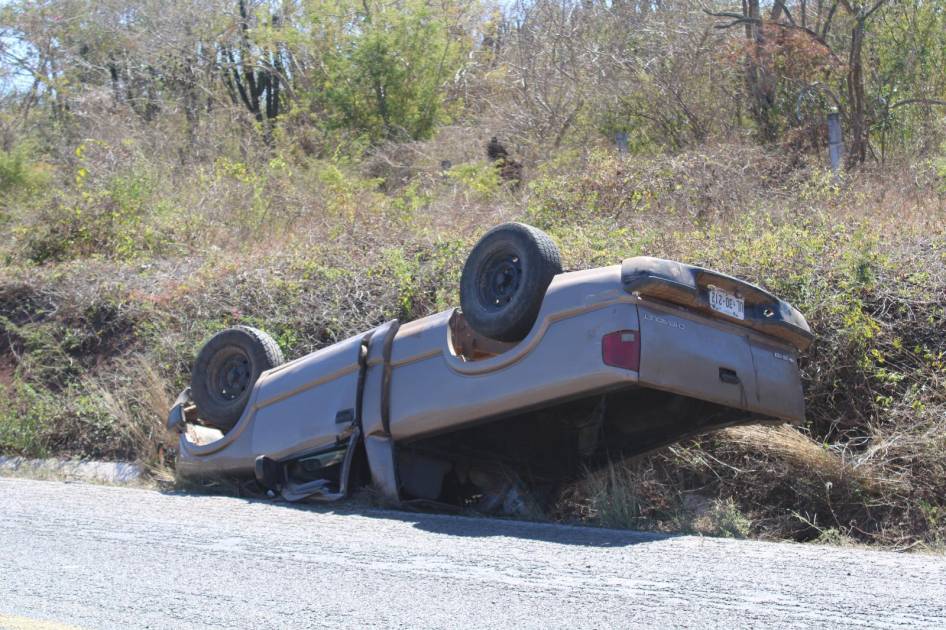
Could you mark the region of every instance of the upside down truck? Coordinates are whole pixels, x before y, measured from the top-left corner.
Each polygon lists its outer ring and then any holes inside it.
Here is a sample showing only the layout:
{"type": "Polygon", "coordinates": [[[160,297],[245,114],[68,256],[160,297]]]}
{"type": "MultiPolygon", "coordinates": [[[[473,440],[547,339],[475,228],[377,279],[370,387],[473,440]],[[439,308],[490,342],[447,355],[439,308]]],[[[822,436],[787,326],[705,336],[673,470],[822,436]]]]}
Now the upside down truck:
{"type": "Polygon", "coordinates": [[[615,455],[639,454],[679,439],[732,425],[759,422],[801,422],[805,411],[797,357],[813,340],[806,320],[795,308],[759,287],[709,269],[648,257],[635,257],[612,266],[562,273],[558,249],[545,233],[524,224],[510,223],[493,228],[481,238],[466,261],[461,280],[461,306],[404,324],[392,321],[292,361],[283,363],[279,348],[267,334],[249,327],[232,327],[213,336],[197,355],[190,384],[170,411],[168,427],[179,432],[178,472],[186,477],[253,477],[262,487],[289,500],[341,498],[356,485],[370,483],[392,501],[419,499],[466,505],[480,497],[500,469],[538,487],[563,481],[580,469],[615,455]]]}

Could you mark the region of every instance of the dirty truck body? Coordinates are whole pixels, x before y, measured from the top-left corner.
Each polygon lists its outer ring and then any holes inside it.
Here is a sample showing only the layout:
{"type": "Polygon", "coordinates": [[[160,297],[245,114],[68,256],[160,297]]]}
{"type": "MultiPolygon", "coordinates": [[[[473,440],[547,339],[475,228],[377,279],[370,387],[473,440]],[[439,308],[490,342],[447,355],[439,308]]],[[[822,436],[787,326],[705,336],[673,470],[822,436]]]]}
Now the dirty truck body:
{"type": "Polygon", "coordinates": [[[511,436],[504,456],[515,459],[508,446],[577,443],[578,458],[620,447],[625,452],[642,452],[684,436],[739,423],[766,421],[802,422],[805,411],[797,355],[812,340],[806,321],[794,308],[762,289],[717,272],[669,261],[639,256],[612,266],[555,275],[546,291],[534,323],[525,337],[514,343],[490,342],[463,328],[463,315],[456,308],[404,324],[388,323],[262,373],[254,385],[243,414],[231,429],[214,440],[199,441],[186,427],[197,412],[182,402],[172,423],[181,432],[178,468],[184,476],[249,475],[290,500],[306,497],[337,498],[348,493],[358,451],[374,485],[390,499],[438,499],[451,469],[466,456],[449,455],[472,445],[487,426],[496,443],[503,444],[505,431],[511,436]],[[579,420],[562,423],[558,417],[579,410],[579,420]]]}

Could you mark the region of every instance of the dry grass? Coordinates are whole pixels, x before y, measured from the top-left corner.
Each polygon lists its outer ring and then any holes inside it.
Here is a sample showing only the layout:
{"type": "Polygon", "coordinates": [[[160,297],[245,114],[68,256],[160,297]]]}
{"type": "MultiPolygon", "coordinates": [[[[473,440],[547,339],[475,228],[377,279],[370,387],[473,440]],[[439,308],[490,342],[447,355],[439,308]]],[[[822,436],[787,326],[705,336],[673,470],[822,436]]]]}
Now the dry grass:
{"type": "Polygon", "coordinates": [[[86,381],[89,392],[100,400],[103,408],[113,421],[114,430],[122,442],[128,444],[130,452],[135,452],[138,460],[144,464],[152,477],[162,481],[169,481],[174,479],[172,454],[177,445],[175,437],[167,431],[165,426],[170,406],[176,395],[147,358],[135,356],[116,366],[111,387],[102,379],[86,381]]]}
{"type": "Polygon", "coordinates": [[[918,434],[912,442],[907,429],[897,436],[898,445],[877,435],[866,449],[850,443],[819,443],[797,427],[752,425],[725,429],[707,438],[669,447],[651,455],[620,462],[611,462],[604,470],[591,472],[563,492],[557,511],[559,518],[580,520],[606,526],[694,532],[715,535],[754,535],[762,538],[808,540],[841,544],[868,541],[895,548],[942,549],[944,540],[940,480],[928,478],[928,468],[917,470],[903,464],[905,455],[925,466],[946,464],[942,449],[946,441],[946,430],[937,426],[937,449],[931,452],[919,442],[931,436],[918,434]]]}
{"type": "Polygon", "coordinates": [[[571,269],[612,263],[642,253],[709,265],[764,285],[795,303],[809,318],[818,340],[803,361],[809,421],[804,428],[744,427],[675,446],[589,476],[562,495],[557,516],[613,525],[809,540],[833,536],[898,546],[939,544],[946,536],[946,368],[946,209],[936,176],[921,164],[857,173],[838,181],[812,162],[786,165],[778,156],[754,146],[723,143],[676,155],[623,158],[605,150],[563,151],[554,159],[527,167],[525,185],[516,190],[496,184],[478,163],[486,129],[447,128],[431,141],[378,147],[364,162],[318,160],[282,147],[244,146],[238,151],[208,143],[181,168],[145,130],[132,129],[122,142],[107,128],[85,151],[88,172],[77,189],[75,156],[56,165],[64,185],[18,204],[0,226],[0,385],[9,404],[0,414],[0,451],[35,456],[57,454],[136,459],[166,478],[172,441],[162,427],[168,404],[187,381],[190,362],[203,339],[224,326],[242,322],[267,329],[293,358],[395,317],[408,320],[457,304],[457,281],[465,254],[482,230],[502,220],[523,219],[551,231],[571,269]],[[444,158],[463,169],[441,172],[444,158]],[[33,255],[43,251],[56,254],[39,262],[33,255]]]}
{"type": "Polygon", "coordinates": [[[552,512],[557,518],[587,522],[606,527],[673,532],[685,532],[705,535],[744,538],[750,535],[752,523],[732,498],[713,497],[691,488],[669,487],[660,480],[657,471],[640,460],[627,460],[622,462],[610,461],[603,469],[586,471],[581,480],[567,487],[552,512]]]}
{"type": "Polygon", "coordinates": [[[896,491],[903,488],[903,482],[887,475],[882,463],[874,463],[872,455],[878,451],[876,447],[857,453],[848,446],[821,444],[811,439],[809,435],[788,425],[773,427],[756,425],[730,428],[722,430],[717,439],[728,443],[727,448],[764,459],[777,460],[797,474],[804,472],[834,485],[855,484],[871,494],[879,494],[896,491]]]}

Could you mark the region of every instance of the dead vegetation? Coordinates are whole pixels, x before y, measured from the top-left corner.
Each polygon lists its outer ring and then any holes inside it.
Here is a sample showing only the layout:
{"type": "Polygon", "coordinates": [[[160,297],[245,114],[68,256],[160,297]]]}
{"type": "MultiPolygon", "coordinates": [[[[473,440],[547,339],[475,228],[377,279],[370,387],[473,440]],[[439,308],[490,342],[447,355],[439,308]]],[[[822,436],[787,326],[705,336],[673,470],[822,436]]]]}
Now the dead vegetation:
{"type": "Polygon", "coordinates": [[[173,445],[160,427],[168,404],[187,381],[191,361],[202,340],[223,327],[241,322],[267,329],[291,358],[396,317],[406,320],[455,305],[461,265],[476,237],[494,223],[520,218],[548,230],[558,242],[570,270],[647,254],[711,266],[763,285],[794,303],[807,316],[818,339],[803,360],[809,422],[804,426],[733,428],[590,474],[564,491],[551,517],[612,525],[810,540],[855,540],[899,547],[944,545],[946,530],[946,164],[942,110],[928,101],[890,108],[893,87],[905,101],[943,96],[942,45],[944,17],[927,2],[879,3],[862,43],[870,72],[850,77],[844,64],[824,64],[824,55],[848,58],[851,16],[791,2],[793,19],[834,25],[825,46],[780,34],[789,19],[780,9],[751,40],[692,3],[542,2],[516,2],[512,15],[449,2],[431,19],[430,3],[405,2],[400,13],[379,2],[352,3],[317,30],[304,10],[253,29],[270,5],[256,4],[259,15],[240,14],[237,3],[97,3],[91,20],[79,4],[10,2],[0,8],[0,396],[0,453],[133,459],[166,471],[173,445]],[[867,90],[843,114],[847,139],[868,153],[838,175],[827,169],[822,131],[833,94],[845,106],[851,81],[867,90]],[[207,52],[243,45],[277,100],[269,111],[233,95],[226,79],[245,67],[207,52]],[[358,51],[366,34],[382,38],[390,55],[332,55],[338,42],[358,51]],[[511,182],[487,151],[494,135],[517,170],[511,182]],[[384,75],[396,83],[380,104],[372,80],[384,75]],[[427,64],[432,41],[444,44],[444,64],[427,64]],[[763,74],[774,80],[761,91],[747,91],[763,74]],[[373,35],[361,12],[376,7],[373,35]],[[275,67],[292,58],[291,77],[275,67]],[[852,137],[850,122],[869,122],[852,137]],[[405,58],[419,75],[402,74],[405,58]]]}
{"type": "Polygon", "coordinates": [[[895,548],[917,547],[942,549],[941,484],[926,477],[929,465],[942,471],[943,455],[928,450],[916,443],[931,439],[941,447],[945,436],[940,427],[934,436],[927,431],[911,437],[917,441],[900,445],[896,453],[878,437],[876,445],[863,451],[849,444],[816,442],[808,432],[789,427],[750,426],[726,429],[713,436],[675,446],[637,460],[611,464],[607,470],[591,474],[563,495],[559,508],[564,515],[612,526],[626,526],[667,531],[692,531],[711,535],[756,536],[771,539],[871,541],[895,548]],[[904,464],[904,454],[915,463],[925,461],[920,470],[904,464]]]}
{"type": "MultiPolygon", "coordinates": [[[[564,490],[551,517],[610,525],[691,531],[720,535],[877,542],[895,547],[942,545],[946,483],[946,388],[946,295],[942,200],[937,192],[911,184],[909,172],[882,185],[863,177],[837,182],[816,169],[765,179],[758,170],[735,169],[745,178],[733,180],[744,207],[718,184],[719,173],[704,153],[645,162],[594,150],[566,175],[563,165],[550,164],[516,194],[499,187],[471,199],[474,215],[446,214],[448,199],[462,199],[474,184],[421,177],[409,193],[427,201],[403,212],[403,192],[362,192],[374,205],[351,216],[300,218],[291,232],[271,225],[267,244],[212,239],[186,256],[115,258],[92,257],[52,264],[6,266],[0,284],[0,314],[7,409],[0,417],[0,443],[5,452],[32,455],[55,454],[134,459],[166,472],[173,444],[161,428],[168,404],[186,382],[192,356],[203,339],[226,324],[249,323],[271,331],[288,356],[298,356],[393,317],[409,319],[455,304],[460,266],[482,223],[520,216],[552,231],[572,268],[611,263],[640,252],[711,265],[759,282],[794,302],[809,318],[818,339],[803,361],[809,420],[805,427],[746,427],[729,429],[593,473],[564,490]],[[900,217],[886,216],[879,204],[900,208],[900,217]]],[[[323,188],[308,186],[283,195],[325,195],[323,188]]],[[[199,204],[211,193],[197,187],[199,204]]],[[[764,171],[765,161],[746,160],[764,171]]]]}

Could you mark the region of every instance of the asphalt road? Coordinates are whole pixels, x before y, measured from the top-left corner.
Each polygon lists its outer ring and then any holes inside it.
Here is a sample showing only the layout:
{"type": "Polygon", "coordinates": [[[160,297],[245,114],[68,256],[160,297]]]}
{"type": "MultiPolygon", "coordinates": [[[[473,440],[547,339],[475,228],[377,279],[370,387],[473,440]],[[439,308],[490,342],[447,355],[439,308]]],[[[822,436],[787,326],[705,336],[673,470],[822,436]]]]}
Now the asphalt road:
{"type": "Polygon", "coordinates": [[[36,627],[37,621],[83,628],[177,628],[422,627],[426,628],[799,627],[946,627],[946,558],[939,556],[639,533],[497,520],[347,508],[302,508],[233,498],[163,494],[146,490],[0,478],[0,627],[36,627]]]}

